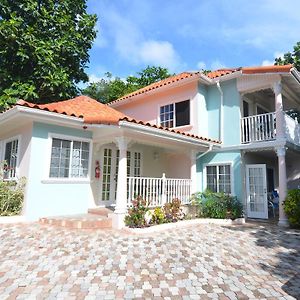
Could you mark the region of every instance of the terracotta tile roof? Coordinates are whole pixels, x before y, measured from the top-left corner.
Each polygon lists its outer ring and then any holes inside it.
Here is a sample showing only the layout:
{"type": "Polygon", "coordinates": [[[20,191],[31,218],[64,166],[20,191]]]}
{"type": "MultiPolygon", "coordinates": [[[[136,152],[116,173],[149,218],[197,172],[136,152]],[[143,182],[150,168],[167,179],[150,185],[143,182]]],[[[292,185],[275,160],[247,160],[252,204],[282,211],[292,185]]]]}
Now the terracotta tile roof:
{"type": "Polygon", "coordinates": [[[288,65],[276,65],[268,66],[250,67],[243,67],[242,69],[242,73],[245,74],[251,74],[270,73],[289,73],[293,66],[294,65],[290,64],[288,65]]]}
{"type": "Polygon", "coordinates": [[[124,114],[87,96],[78,96],[78,97],[68,100],[56,102],[45,104],[36,104],[21,100],[17,101],[17,105],[22,106],[39,109],[42,110],[80,118],[83,118],[85,123],[104,124],[117,124],[120,118],[124,118],[126,116],[124,114]]]}
{"type": "Polygon", "coordinates": [[[160,130],[164,130],[189,137],[195,138],[206,142],[210,142],[219,144],[222,142],[215,140],[195,135],[176,130],[163,127],[151,124],[147,122],[139,121],[129,117],[122,113],[116,110],[93,99],[86,96],[78,96],[78,97],[68,100],[57,102],[50,103],[46,104],[36,104],[21,100],[17,101],[17,106],[22,106],[56,113],[75,117],[84,119],[84,123],[91,124],[112,124],[114,125],[119,124],[120,121],[124,121],[146,126],[159,129],[160,130]]]}
{"type": "Polygon", "coordinates": [[[245,67],[226,69],[222,69],[210,72],[206,76],[212,79],[220,77],[226,75],[234,73],[241,70],[242,74],[253,74],[274,73],[288,73],[293,67],[294,66],[292,64],[280,66],[275,65],[267,66],[246,67],[245,67]]]}
{"type": "Polygon", "coordinates": [[[122,121],[124,121],[150,127],[171,132],[189,137],[195,138],[204,141],[219,144],[223,143],[220,141],[204,137],[188,133],[178,130],[170,128],[159,126],[152,124],[148,122],[140,121],[132,118],[126,117],[123,118],[119,120],[122,121]]]}
{"type": "Polygon", "coordinates": [[[210,72],[205,76],[210,77],[208,78],[212,79],[226,75],[231,74],[237,71],[241,70],[241,68],[232,68],[228,69],[221,69],[210,72]]]}
{"type": "Polygon", "coordinates": [[[126,95],[116,100],[109,103],[109,105],[116,103],[123,100],[131,98],[131,97],[146,93],[147,91],[154,90],[158,88],[172,84],[182,80],[195,77],[196,78],[201,73],[199,72],[184,72],[179,74],[178,74],[162,80],[149,85],[136,91],[126,95]]]}

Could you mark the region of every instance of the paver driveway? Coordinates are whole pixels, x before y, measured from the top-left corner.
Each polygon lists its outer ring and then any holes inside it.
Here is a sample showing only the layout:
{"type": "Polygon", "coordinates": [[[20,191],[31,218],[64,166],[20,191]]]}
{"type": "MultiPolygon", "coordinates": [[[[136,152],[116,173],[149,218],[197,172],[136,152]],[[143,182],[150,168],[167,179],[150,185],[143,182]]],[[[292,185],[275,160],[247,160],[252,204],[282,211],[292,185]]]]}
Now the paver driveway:
{"type": "Polygon", "coordinates": [[[111,230],[98,231],[69,230],[33,224],[29,225],[0,225],[0,299],[12,298],[23,299],[138,299],[249,299],[300,299],[300,232],[290,230],[284,231],[276,227],[257,225],[235,226],[201,225],[152,234],[132,235],[111,230]]]}

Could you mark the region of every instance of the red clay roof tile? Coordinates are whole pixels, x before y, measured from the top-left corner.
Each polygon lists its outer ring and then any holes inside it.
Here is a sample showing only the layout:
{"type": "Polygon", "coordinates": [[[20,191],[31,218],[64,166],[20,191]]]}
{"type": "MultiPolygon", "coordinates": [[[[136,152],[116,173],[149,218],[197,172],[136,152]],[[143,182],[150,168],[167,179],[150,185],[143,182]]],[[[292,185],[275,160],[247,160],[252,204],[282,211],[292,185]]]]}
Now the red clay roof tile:
{"type": "Polygon", "coordinates": [[[189,137],[195,138],[203,141],[215,143],[219,144],[222,142],[219,141],[194,135],[180,131],[159,126],[146,122],[140,121],[133,119],[118,111],[91,98],[86,96],[81,96],[68,100],[45,104],[36,104],[21,100],[17,101],[17,106],[22,106],[56,113],[79,118],[83,118],[84,123],[91,124],[113,124],[115,125],[122,121],[134,123],[141,125],[159,129],[160,130],[164,130],[189,137]]]}
{"type": "Polygon", "coordinates": [[[85,123],[94,124],[100,123],[103,124],[117,124],[120,118],[124,118],[126,116],[124,114],[87,96],[78,96],[78,97],[68,100],[56,102],[45,104],[36,104],[21,100],[17,101],[17,105],[22,106],[43,110],[80,118],[83,118],[85,123]]]}
{"type": "Polygon", "coordinates": [[[146,93],[148,91],[163,87],[188,78],[196,77],[201,73],[199,72],[184,72],[167,78],[149,85],[145,87],[126,95],[116,100],[109,103],[109,105],[132,97],[135,96],[146,93]]]}

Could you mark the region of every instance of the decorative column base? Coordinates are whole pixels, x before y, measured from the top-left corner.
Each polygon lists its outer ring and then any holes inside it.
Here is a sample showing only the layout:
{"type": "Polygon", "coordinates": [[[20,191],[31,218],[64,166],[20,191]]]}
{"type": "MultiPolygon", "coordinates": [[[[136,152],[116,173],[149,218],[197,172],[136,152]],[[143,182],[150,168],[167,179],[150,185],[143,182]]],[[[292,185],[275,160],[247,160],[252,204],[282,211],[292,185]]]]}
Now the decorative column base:
{"type": "Polygon", "coordinates": [[[117,229],[121,229],[125,227],[125,221],[124,223],[126,212],[114,212],[112,215],[112,228],[117,229]]]}

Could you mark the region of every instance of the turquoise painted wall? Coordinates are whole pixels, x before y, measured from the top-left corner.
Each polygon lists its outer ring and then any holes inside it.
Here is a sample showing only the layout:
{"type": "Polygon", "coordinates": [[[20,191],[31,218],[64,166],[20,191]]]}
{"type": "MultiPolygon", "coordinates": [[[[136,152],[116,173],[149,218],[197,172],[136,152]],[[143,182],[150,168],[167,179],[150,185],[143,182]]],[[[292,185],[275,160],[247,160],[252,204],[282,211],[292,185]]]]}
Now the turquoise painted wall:
{"type": "Polygon", "coordinates": [[[239,151],[234,151],[230,152],[221,152],[217,153],[215,152],[211,152],[202,157],[197,160],[197,173],[199,173],[198,180],[199,180],[198,185],[198,191],[204,191],[206,187],[204,185],[205,181],[203,175],[203,170],[206,164],[231,163],[233,172],[233,193],[242,203],[243,199],[243,181],[241,173],[241,156],[239,151]]]}
{"type": "MultiPolygon", "coordinates": [[[[223,92],[224,110],[224,133],[223,145],[235,145],[240,144],[240,96],[237,90],[236,83],[236,79],[235,79],[224,82],[221,82],[220,85],[223,92]]],[[[219,139],[219,123],[220,97],[220,93],[216,85],[207,87],[207,96],[206,101],[207,101],[208,125],[208,136],[211,138],[219,139]]]]}
{"type": "Polygon", "coordinates": [[[34,123],[32,131],[31,150],[31,154],[29,174],[27,185],[27,191],[25,205],[25,215],[28,220],[36,220],[41,217],[45,216],[49,216],[70,214],[83,213],[87,212],[89,200],[92,195],[89,181],[82,183],[43,183],[42,181],[46,178],[49,171],[48,169],[48,165],[50,158],[48,135],[50,133],[66,135],[75,137],[92,138],[92,132],[71,128],[40,123],[34,123]]]}

